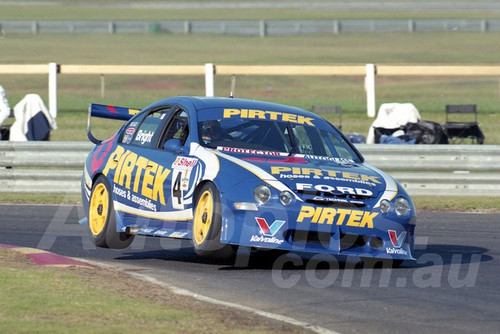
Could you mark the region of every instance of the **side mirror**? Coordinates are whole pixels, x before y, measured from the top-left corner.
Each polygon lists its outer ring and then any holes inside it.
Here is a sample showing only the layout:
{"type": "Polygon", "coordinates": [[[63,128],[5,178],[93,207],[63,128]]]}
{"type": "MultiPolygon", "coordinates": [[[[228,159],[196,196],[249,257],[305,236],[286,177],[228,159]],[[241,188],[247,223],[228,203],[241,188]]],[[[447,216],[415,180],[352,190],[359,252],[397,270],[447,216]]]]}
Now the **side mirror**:
{"type": "Polygon", "coordinates": [[[182,148],[180,139],[171,139],[167,140],[164,146],[164,149],[168,151],[170,151],[177,154],[183,153],[183,146],[182,148]]]}

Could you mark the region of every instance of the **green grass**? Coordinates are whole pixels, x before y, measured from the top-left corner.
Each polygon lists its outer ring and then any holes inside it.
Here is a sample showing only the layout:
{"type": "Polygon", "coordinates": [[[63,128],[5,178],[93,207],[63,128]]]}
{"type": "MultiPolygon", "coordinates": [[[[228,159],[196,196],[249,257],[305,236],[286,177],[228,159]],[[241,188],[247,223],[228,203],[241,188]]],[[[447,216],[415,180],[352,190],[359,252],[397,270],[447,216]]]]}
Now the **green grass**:
{"type": "Polygon", "coordinates": [[[163,308],[147,301],[123,297],[116,291],[106,291],[102,289],[95,289],[89,282],[85,282],[73,275],[64,275],[54,272],[41,272],[30,269],[21,270],[17,269],[1,268],[0,273],[0,281],[2,285],[2,297],[0,301],[0,330],[5,333],[38,332],[63,333],[67,332],[78,333],[98,332],[106,329],[107,332],[134,333],[141,331],[161,333],[173,323],[179,324],[180,328],[191,327],[191,323],[196,316],[194,312],[172,308],[163,308]]]}
{"type": "MultiPolygon", "coordinates": [[[[310,9],[306,10],[294,9],[244,9],[246,10],[220,8],[216,10],[204,9],[197,10],[187,9],[142,8],[138,9],[123,7],[119,9],[105,6],[117,2],[121,3],[125,1],[113,1],[87,0],[84,4],[94,4],[94,8],[75,5],[75,1],[58,1],[65,4],[61,6],[19,6],[5,5],[1,6],[0,19],[11,20],[80,20],[85,19],[96,20],[208,20],[232,19],[237,20],[254,20],[299,19],[303,20],[316,19],[403,19],[456,18],[460,19],[473,18],[500,18],[500,13],[494,12],[469,11],[465,12],[453,11],[411,11],[391,10],[387,11],[349,10],[328,10],[310,9]]],[[[140,0],[133,2],[138,3],[142,2],[150,3],[155,1],[140,0]]],[[[244,1],[225,1],[226,3],[245,3],[244,1]]],[[[255,3],[260,1],[246,1],[246,3],[255,3]]],[[[160,1],[164,3],[177,1],[160,1]]]]}
{"type": "MultiPolygon", "coordinates": [[[[260,38],[256,37],[162,35],[39,35],[10,35],[0,41],[5,52],[0,53],[0,63],[40,63],[57,62],[61,64],[203,64],[207,62],[218,64],[363,64],[369,62],[380,64],[407,64],[411,63],[430,64],[496,64],[500,46],[497,42],[499,34],[462,33],[388,34],[349,34],[338,36],[326,35],[260,38]],[[478,54],[476,50],[485,50],[478,54]]],[[[101,97],[101,76],[61,74],[58,79],[58,119],[59,129],[53,132],[52,140],[86,140],[86,110],[89,102],[105,103],[136,107],[143,107],[156,100],[173,95],[204,95],[204,78],[195,76],[105,76],[105,97],[101,97]]],[[[494,77],[378,77],[377,82],[377,105],[386,102],[412,102],[418,107],[423,119],[444,122],[444,105],[452,103],[473,103],[478,105],[479,119],[488,144],[500,144],[500,135],[495,127],[499,120],[497,104],[500,100],[500,81],[494,77]]],[[[345,132],[366,133],[372,120],[366,116],[366,103],[362,77],[306,77],[238,76],[236,83],[236,96],[274,101],[310,109],[312,105],[341,105],[343,112],[343,128],[345,132]]],[[[12,106],[27,93],[37,92],[47,101],[47,75],[3,75],[0,83],[6,90],[12,106]]],[[[216,95],[227,96],[230,88],[230,77],[216,75],[216,95]]]]}
{"type": "Polygon", "coordinates": [[[213,305],[201,303],[184,297],[177,296],[167,290],[148,283],[133,279],[126,274],[97,268],[64,268],[44,267],[36,265],[19,253],[10,250],[0,249],[0,332],[5,333],[132,333],[198,333],[202,332],[219,333],[273,333],[298,332],[296,328],[276,323],[213,305]]]}

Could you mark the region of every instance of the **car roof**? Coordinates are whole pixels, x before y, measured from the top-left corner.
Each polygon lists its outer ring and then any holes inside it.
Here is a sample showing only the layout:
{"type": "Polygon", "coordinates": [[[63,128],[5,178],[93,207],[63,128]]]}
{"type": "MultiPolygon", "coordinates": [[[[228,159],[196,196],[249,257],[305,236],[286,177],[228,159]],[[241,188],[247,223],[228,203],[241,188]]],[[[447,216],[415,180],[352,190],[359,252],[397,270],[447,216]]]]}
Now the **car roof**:
{"type": "Polygon", "coordinates": [[[279,111],[298,114],[311,117],[312,116],[317,116],[310,112],[300,108],[281,104],[256,100],[224,97],[210,97],[188,96],[179,96],[164,99],[154,103],[153,105],[174,104],[172,103],[183,105],[186,107],[191,107],[199,111],[206,109],[219,108],[251,109],[266,110],[279,111]]]}

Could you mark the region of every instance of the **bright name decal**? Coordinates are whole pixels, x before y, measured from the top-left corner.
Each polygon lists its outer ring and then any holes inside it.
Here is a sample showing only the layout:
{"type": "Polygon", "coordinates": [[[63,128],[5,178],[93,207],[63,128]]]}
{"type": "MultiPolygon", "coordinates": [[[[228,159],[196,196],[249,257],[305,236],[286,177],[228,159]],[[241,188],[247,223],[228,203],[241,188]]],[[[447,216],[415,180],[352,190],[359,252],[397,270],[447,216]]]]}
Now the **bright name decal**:
{"type": "Polygon", "coordinates": [[[373,228],[373,219],[379,214],[376,212],[369,212],[360,210],[342,209],[337,208],[337,209],[325,207],[326,208],[307,206],[302,206],[302,207],[297,219],[297,223],[306,222],[321,224],[333,224],[365,228],[373,228]]]}
{"type": "Polygon", "coordinates": [[[118,146],[108,159],[102,174],[106,175],[113,169],[115,173],[112,181],[116,184],[154,201],[158,201],[165,206],[164,183],[171,171],[156,163],[131,151],[127,150],[120,146],[118,146]]]}
{"type": "Polygon", "coordinates": [[[308,124],[306,125],[314,126],[313,122],[314,118],[304,116],[290,113],[279,112],[275,111],[267,111],[252,109],[224,109],[223,117],[226,118],[238,117],[243,118],[271,120],[301,124],[308,124]]]}
{"type": "Polygon", "coordinates": [[[135,141],[140,142],[143,144],[147,142],[148,143],[150,143],[154,134],[152,131],[147,131],[139,130],[136,136],[135,141]]]}

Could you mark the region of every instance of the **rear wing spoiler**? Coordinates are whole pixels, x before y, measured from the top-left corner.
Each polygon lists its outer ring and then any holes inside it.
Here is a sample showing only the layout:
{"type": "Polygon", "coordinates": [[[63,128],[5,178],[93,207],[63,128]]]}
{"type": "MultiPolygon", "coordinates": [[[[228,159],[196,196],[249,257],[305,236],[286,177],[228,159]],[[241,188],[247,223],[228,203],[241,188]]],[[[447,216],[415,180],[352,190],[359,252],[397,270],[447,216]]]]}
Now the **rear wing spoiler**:
{"type": "Polygon", "coordinates": [[[95,117],[119,120],[128,120],[140,111],[140,109],[121,107],[115,106],[90,103],[88,111],[88,120],[87,135],[90,141],[95,144],[99,144],[103,141],[95,138],[91,131],[91,118],[95,117]]]}

